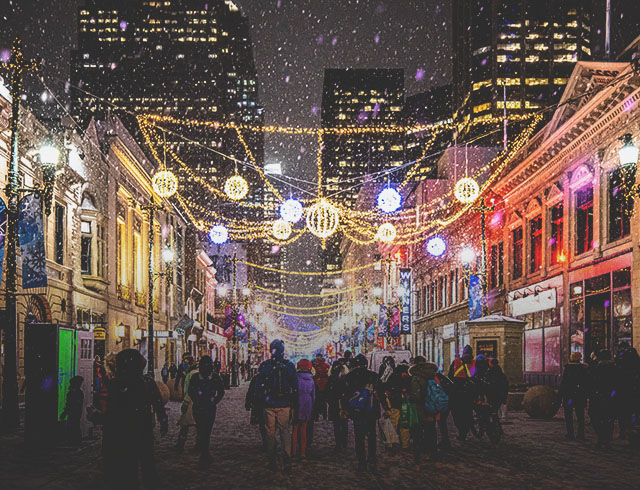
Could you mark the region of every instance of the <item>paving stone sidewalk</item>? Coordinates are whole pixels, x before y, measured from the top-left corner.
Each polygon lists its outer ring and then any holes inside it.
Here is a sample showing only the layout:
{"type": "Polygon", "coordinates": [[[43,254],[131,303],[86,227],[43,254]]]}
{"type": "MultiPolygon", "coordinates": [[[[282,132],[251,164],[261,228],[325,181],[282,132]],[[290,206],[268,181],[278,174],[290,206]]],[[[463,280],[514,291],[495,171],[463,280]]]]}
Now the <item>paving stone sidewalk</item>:
{"type": "MultiPolygon", "coordinates": [[[[333,434],[330,422],[322,421],[316,424],[314,444],[307,461],[295,463],[292,475],[270,472],[266,467],[266,455],[261,451],[257,428],[249,425],[249,414],[243,409],[247,384],[228,392],[220,405],[211,444],[214,463],[205,471],[197,470],[197,455],[189,451],[192,439],[183,454],[176,454],[172,449],[177,433],[176,422],[180,405],[172,401],[169,405],[171,423],[169,434],[163,438],[157,435],[156,459],[163,490],[323,488],[401,489],[408,488],[488,488],[605,488],[640,489],[640,455],[631,454],[624,441],[615,441],[611,451],[602,452],[595,450],[595,436],[589,427],[585,443],[564,440],[564,421],[559,417],[549,421],[534,421],[521,412],[510,414],[503,440],[496,448],[486,441],[470,440],[461,444],[452,437],[453,449],[440,453],[438,462],[415,466],[410,453],[386,454],[379,442],[380,465],[378,475],[356,474],[352,432],[350,432],[350,448],[345,454],[333,455],[333,434]]],[[[85,442],[80,449],[57,449],[43,458],[25,453],[21,432],[0,437],[0,490],[73,490],[80,489],[103,490],[99,440],[85,442]]],[[[451,425],[450,434],[455,435],[455,429],[451,425]]]]}

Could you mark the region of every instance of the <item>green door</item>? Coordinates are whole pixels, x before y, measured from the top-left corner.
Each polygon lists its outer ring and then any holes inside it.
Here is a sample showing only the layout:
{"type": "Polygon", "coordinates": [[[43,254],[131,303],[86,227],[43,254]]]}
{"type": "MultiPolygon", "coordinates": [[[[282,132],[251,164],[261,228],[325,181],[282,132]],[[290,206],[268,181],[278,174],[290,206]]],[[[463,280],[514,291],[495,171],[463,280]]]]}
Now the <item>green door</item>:
{"type": "Polygon", "coordinates": [[[65,407],[66,397],[68,392],[70,379],[76,375],[77,364],[76,360],[77,346],[77,335],[75,330],[63,328],[59,328],[58,343],[58,411],[57,415],[58,421],[65,407]]]}

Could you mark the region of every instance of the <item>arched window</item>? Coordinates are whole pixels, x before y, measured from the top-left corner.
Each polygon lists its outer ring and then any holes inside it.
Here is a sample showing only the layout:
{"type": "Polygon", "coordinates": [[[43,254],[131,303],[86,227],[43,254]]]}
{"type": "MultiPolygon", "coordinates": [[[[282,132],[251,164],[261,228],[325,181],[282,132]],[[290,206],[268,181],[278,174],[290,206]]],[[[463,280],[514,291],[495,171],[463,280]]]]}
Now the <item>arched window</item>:
{"type": "Polygon", "coordinates": [[[81,225],[81,271],[84,276],[93,276],[105,279],[106,244],[105,246],[105,230],[103,222],[103,216],[96,207],[95,200],[90,194],[85,193],[82,198],[80,211],[81,225]]]}

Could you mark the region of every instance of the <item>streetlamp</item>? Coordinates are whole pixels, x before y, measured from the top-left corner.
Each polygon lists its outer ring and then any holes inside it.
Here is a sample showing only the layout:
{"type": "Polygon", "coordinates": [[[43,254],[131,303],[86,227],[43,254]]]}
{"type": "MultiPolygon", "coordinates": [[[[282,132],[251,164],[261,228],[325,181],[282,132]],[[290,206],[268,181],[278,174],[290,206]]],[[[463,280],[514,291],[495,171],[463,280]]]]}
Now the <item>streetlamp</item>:
{"type": "MultiPolygon", "coordinates": [[[[247,333],[247,343],[248,347],[247,350],[247,365],[248,379],[251,380],[251,334],[250,336],[251,330],[251,326],[249,326],[247,333]]],[[[254,305],[254,312],[256,315],[256,323],[259,324],[260,316],[264,312],[264,307],[262,303],[258,303],[254,305]]],[[[259,340],[259,334],[258,337],[259,340]]]]}
{"type": "Polygon", "coordinates": [[[634,144],[632,135],[630,133],[626,133],[620,140],[622,141],[623,145],[619,151],[620,164],[624,167],[633,165],[634,167],[637,163],[639,157],[640,149],[634,144]]]}

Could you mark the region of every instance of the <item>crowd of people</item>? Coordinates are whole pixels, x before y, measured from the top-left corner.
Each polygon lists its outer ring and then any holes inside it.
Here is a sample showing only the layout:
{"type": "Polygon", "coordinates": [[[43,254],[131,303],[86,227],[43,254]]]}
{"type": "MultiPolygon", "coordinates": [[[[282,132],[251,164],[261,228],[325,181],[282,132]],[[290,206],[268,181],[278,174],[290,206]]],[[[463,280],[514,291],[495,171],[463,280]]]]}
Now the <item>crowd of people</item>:
{"type": "MultiPolygon", "coordinates": [[[[313,443],[314,424],[322,419],[332,422],[335,453],[342,454],[349,445],[350,426],[353,432],[358,471],[377,472],[377,438],[379,432],[388,452],[411,451],[415,465],[419,465],[425,454],[433,461],[439,451],[451,447],[447,421],[451,413],[460,442],[470,434],[482,437],[481,413],[490,413],[499,424],[493,428],[501,432],[499,421],[504,419],[509,383],[497,360],[474,354],[470,346],[465,347],[461,356],[454,360],[446,374],[421,356],[397,364],[392,356],[385,357],[377,373],[370,370],[367,358],[361,354],[354,357],[349,351],[329,365],[319,353],[313,361],[302,359],[295,365],[286,358],[284,341],[274,340],[270,346],[271,357],[260,365],[248,388],[244,406],[250,413],[250,424],[258,427],[270,470],[290,472],[295,459],[305,460],[313,443]]],[[[153,455],[153,430],[157,420],[162,436],[168,431],[168,417],[156,382],[143,372],[147,361],[136,349],[126,349],[102,363],[96,362],[93,403],[88,412],[89,419],[103,426],[103,451],[105,474],[109,488],[137,488],[138,471],[141,470],[145,488],[155,488],[156,477],[153,455]]],[[[573,352],[562,376],[559,393],[564,409],[567,438],[585,440],[585,413],[587,409],[600,447],[610,446],[615,420],[619,423],[621,437],[639,443],[635,430],[635,418],[640,412],[640,357],[632,346],[621,344],[614,360],[609,351],[601,350],[582,363],[581,353],[573,352]],[[574,415],[577,420],[577,434],[574,425],[574,415]]],[[[220,363],[205,355],[197,362],[187,353],[178,366],[167,367],[174,390],[183,393],[178,437],[173,450],[183,452],[191,427],[195,428],[195,449],[199,456],[199,467],[206,467],[212,462],[209,445],[218,405],[226,393],[220,373],[220,363]]],[[[80,421],[83,402],[82,377],[72,378],[63,416],[68,420],[68,440],[76,445],[80,442],[80,421]]]]}
{"type": "Polygon", "coordinates": [[[582,355],[578,352],[572,353],[569,361],[564,370],[559,390],[563,406],[568,439],[585,440],[585,412],[588,406],[589,418],[597,437],[597,447],[608,448],[611,443],[615,421],[619,423],[620,437],[628,440],[636,446],[640,443],[640,437],[634,431],[635,420],[640,412],[640,357],[635,349],[624,343],[620,343],[614,360],[609,350],[601,350],[592,354],[586,363],[582,363],[582,355]],[[575,431],[574,416],[577,421],[577,432],[575,431]]]}

